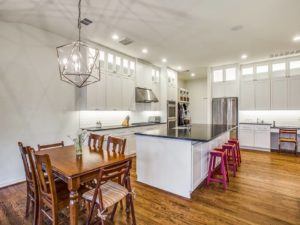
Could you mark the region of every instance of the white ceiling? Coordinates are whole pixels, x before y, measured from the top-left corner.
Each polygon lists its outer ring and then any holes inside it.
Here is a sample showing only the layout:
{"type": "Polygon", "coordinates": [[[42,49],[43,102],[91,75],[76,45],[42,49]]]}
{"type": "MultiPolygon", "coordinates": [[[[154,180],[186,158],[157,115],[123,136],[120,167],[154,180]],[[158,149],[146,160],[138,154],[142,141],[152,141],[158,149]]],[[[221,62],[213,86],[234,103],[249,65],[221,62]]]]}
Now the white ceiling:
{"type": "MultiPolygon", "coordinates": [[[[134,56],[148,60],[157,65],[161,65],[161,58],[167,57],[169,67],[176,68],[179,64],[184,70],[188,69],[194,72],[199,76],[203,76],[206,67],[210,65],[217,65],[238,62],[242,53],[249,54],[248,60],[267,58],[271,53],[283,51],[300,49],[300,43],[291,42],[294,35],[300,34],[300,0],[295,0],[82,0],[82,18],[86,17],[94,21],[91,25],[83,28],[83,38],[97,42],[134,56]],[[128,46],[124,46],[111,40],[113,33],[133,39],[134,43],[128,46]],[[147,47],[150,51],[146,56],[141,53],[142,47],[147,47]],[[231,28],[237,26],[244,27],[237,31],[232,31],[231,28]]],[[[77,21],[77,1],[73,0],[1,0],[0,5],[0,20],[26,23],[73,39],[77,39],[76,25],[77,21]]]]}

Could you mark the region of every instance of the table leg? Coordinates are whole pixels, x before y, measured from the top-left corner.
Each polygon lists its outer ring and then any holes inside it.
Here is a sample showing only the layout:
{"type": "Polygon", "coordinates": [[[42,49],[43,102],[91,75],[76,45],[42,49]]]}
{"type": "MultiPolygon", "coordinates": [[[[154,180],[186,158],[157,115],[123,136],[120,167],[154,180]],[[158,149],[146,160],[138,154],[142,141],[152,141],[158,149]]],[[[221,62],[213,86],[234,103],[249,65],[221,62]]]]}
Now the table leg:
{"type": "Polygon", "coordinates": [[[69,205],[70,211],[70,225],[78,225],[78,219],[79,203],[79,199],[78,190],[80,186],[80,180],[76,179],[72,179],[68,181],[68,187],[70,194],[70,201],[69,205]]]}

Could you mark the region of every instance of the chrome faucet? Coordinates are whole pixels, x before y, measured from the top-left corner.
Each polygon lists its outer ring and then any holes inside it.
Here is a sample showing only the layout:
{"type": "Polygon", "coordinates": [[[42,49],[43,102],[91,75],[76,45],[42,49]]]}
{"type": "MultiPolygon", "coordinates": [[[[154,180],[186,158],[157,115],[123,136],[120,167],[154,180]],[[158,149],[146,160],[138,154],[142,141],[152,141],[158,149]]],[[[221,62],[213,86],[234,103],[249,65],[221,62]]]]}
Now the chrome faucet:
{"type": "Polygon", "coordinates": [[[101,129],[102,125],[101,121],[97,121],[96,123],[97,127],[100,127],[101,129]]]}

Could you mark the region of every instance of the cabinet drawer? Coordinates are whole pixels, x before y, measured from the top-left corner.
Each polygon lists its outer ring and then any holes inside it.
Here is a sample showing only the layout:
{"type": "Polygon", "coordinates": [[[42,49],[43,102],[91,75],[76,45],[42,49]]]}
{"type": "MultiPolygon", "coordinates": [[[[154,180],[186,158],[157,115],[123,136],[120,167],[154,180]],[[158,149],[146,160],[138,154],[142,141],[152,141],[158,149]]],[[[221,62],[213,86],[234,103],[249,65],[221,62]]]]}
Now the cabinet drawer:
{"type": "Polygon", "coordinates": [[[255,125],[255,130],[258,131],[270,131],[271,127],[268,125],[255,125]]]}
{"type": "Polygon", "coordinates": [[[248,124],[250,125],[246,124],[240,124],[239,127],[240,130],[254,130],[254,125],[248,124]]]}

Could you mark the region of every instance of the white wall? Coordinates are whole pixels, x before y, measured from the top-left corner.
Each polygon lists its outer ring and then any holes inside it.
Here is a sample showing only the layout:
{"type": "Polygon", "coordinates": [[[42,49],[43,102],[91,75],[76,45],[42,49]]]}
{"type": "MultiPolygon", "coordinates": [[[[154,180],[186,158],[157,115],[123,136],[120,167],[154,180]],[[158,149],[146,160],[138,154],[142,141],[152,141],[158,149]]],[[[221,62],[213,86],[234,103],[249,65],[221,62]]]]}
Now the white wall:
{"type": "Polygon", "coordinates": [[[17,145],[17,141],[22,141],[26,145],[31,145],[35,148],[38,143],[50,143],[61,140],[68,141],[66,135],[75,133],[79,126],[79,113],[75,111],[75,89],[74,87],[59,80],[59,77],[56,54],[56,47],[69,42],[61,37],[39,29],[26,25],[0,22],[0,106],[0,124],[1,128],[0,141],[0,187],[20,181],[24,179],[23,167],[19,151],[17,145]]]}
{"type": "Polygon", "coordinates": [[[178,89],[182,88],[186,89],[186,81],[181,79],[178,79],[178,89]]]}
{"type": "Polygon", "coordinates": [[[208,123],[207,120],[207,105],[208,101],[207,96],[207,82],[206,78],[202,79],[198,79],[186,81],[186,87],[189,91],[190,95],[190,105],[191,119],[192,123],[200,123],[204,124],[208,123]]]}
{"type": "Polygon", "coordinates": [[[272,110],[268,111],[239,111],[239,122],[257,122],[258,117],[259,121],[264,120],[265,123],[273,123],[273,121],[276,121],[276,125],[293,126],[300,126],[300,111],[298,110],[272,110]]]}

